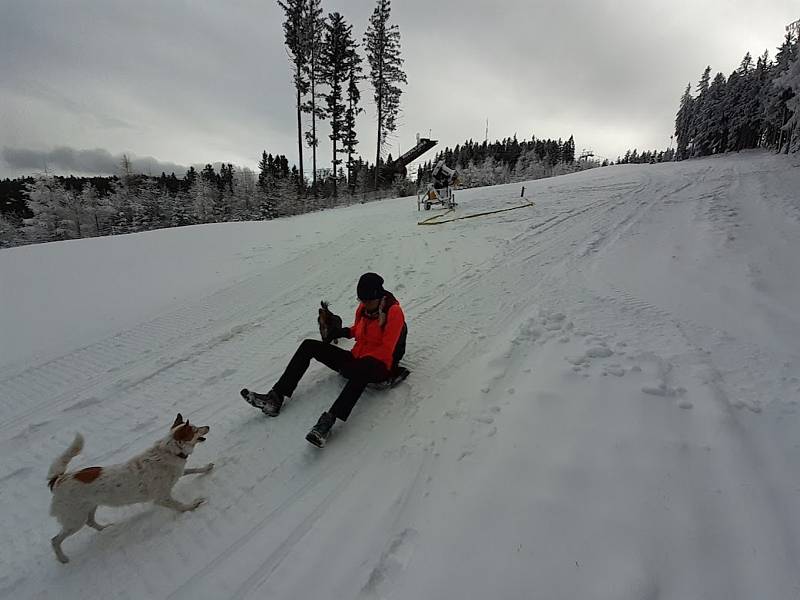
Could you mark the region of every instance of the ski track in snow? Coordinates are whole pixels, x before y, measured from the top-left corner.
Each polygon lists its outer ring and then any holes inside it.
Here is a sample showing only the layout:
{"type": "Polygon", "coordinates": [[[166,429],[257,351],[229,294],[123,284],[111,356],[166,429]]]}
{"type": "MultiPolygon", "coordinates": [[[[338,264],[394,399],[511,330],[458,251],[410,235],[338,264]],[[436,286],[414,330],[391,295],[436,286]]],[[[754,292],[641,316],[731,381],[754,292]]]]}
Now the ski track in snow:
{"type": "MultiPolygon", "coordinates": [[[[191,290],[160,312],[124,329],[102,320],[63,353],[26,339],[43,359],[12,355],[0,368],[0,506],[6,530],[0,552],[0,598],[450,598],[799,598],[800,448],[796,441],[800,397],[800,264],[796,259],[800,243],[800,170],[787,158],[746,153],[674,164],[617,166],[523,184],[536,207],[434,227],[418,227],[414,200],[403,198],[261,224],[264,241],[283,234],[284,255],[261,263],[246,243],[234,255],[244,266],[201,293],[191,290]],[[322,298],[350,323],[357,276],[368,269],[380,272],[402,303],[409,321],[408,380],[390,392],[366,392],[347,424],[338,423],[324,452],[307,445],[303,436],[343,385],[338,376],[314,365],[278,419],[267,419],[240,400],[239,388],[269,389],[302,339],[316,336],[316,307],[322,298]],[[184,478],[175,488],[177,498],[209,497],[198,511],[181,515],[148,505],[100,509],[98,520],[116,523],[102,534],[86,528],[64,543],[71,564],[56,564],[48,541],[58,526],[48,514],[47,468],[80,430],[87,446],[71,467],[123,461],[163,436],[177,412],[212,429],[188,464],[216,463],[212,474],[184,478]]],[[[513,207],[521,184],[459,191],[459,212],[513,207]]],[[[0,252],[0,274],[13,284],[15,271],[29,269],[24,250],[0,252]]],[[[213,255],[216,239],[245,223],[194,228],[213,255]]],[[[111,247],[119,240],[107,238],[49,245],[63,254],[92,244],[111,247]]],[[[24,306],[11,306],[4,328],[25,317],[24,306]]]]}

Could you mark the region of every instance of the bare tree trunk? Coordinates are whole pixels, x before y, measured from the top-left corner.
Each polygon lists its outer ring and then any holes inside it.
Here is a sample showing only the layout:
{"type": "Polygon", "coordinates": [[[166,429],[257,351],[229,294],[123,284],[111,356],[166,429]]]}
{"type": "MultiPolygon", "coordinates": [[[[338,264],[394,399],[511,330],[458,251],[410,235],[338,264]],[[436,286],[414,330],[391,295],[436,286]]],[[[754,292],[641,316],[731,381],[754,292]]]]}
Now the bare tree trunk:
{"type": "Polygon", "coordinates": [[[317,176],[316,153],[317,140],[316,135],[316,107],[315,84],[315,66],[312,62],[311,81],[311,103],[312,109],[311,113],[312,117],[312,165],[313,169],[312,178],[312,187],[315,199],[318,197],[317,188],[317,176]]]}
{"type": "Polygon", "coordinates": [[[377,145],[375,169],[375,189],[377,193],[379,179],[379,164],[380,158],[381,124],[381,115],[380,102],[379,100],[378,115],[378,122],[377,145]]]}
{"type": "Polygon", "coordinates": [[[377,120],[378,124],[377,133],[377,144],[375,169],[375,190],[377,195],[379,183],[380,162],[381,150],[382,114],[383,89],[382,82],[382,69],[381,67],[379,88],[377,110],[377,120]]]}
{"type": "Polygon", "coordinates": [[[781,152],[783,136],[783,125],[785,124],[786,110],[786,106],[784,106],[779,129],[779,136],[777,148],[779,154],[781,152]]]}
{"type": "Polygon", "coordinates": [[[81,216],[79,210],[75,210],[75,215],[76,231],[78,238],[82,238],[81,224],[80,222],[81,216]]]}
{"type": "Polygon", "coordinates": [[[332,142],[333,144],[333,165],[332,163],[333,171],[333,197],[335,201],[338,197],[337,174],[336,168],[337,164],[336,158],[337,154],[336,139],[334,138],[332,142]]]}
{"type": "Polygon", "coordinates": [[[302,191],[304,187],[303,151],[302,136],[301,105],[301,96],[299,88],[297,91],[297,116],[298,138],[298,153],[299,167],[298,190],[302,191]]]}

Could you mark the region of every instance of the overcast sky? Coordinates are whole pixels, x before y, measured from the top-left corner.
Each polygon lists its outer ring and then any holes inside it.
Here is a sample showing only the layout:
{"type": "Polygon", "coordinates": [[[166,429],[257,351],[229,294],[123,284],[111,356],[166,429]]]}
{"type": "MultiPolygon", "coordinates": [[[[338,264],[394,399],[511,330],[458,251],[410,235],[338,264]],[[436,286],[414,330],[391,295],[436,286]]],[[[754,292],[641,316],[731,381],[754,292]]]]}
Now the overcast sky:
{"type": "MultiPolygon", "coordinates": [[[[0,0],[0,177],[40,171],[45,164],[54,171],[110,173],[123,151],[140,158],[136,165],[153,173],[180,171],[190,164],[224,161],[254,168],[263,149],[296,160],[296,126],[289,66],[283,43],[282,13],[273,0],[184,1],[60,0],[0,0]]],[[[668,146],[679,98],[689,80],[694,86],[706,63],[728,75],[748,50],[756,55],[780,45],[786,24],[800,18],[800,3],[795,0],[672,0],[668,2],[645,0],[504,0],[394,0],[391,14],[400,28],[408,82],[402,98],[402,117],[391,150],[409,149],[417,131],[452,146],[468,138],[483,140],[488,117],[490,139],[509,137],[575,137],[577,149],[592,148],[598,156],[614,158],[629,148],[664,148],[668,146]]],[[[375,0],[322,0],[325,12],[341,11],[361,40],[375,0]]],[[[361,91],[367,107],[360,123],[360,153],[375,161],[374,108],[366,81],[361,91]]],[[[318,167],[330,164],[329,144],[319,148],[318,167]]]]}

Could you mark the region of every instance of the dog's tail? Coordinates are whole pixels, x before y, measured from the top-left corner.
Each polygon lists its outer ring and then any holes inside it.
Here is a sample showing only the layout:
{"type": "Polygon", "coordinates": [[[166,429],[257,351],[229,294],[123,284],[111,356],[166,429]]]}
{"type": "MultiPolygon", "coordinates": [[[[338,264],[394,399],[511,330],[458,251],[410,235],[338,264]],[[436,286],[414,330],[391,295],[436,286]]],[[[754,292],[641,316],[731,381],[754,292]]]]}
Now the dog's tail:
{"type": "Polygon", "coordinates": [[[48,474],[48,484],[52,492],[57,479],[66,472],[67,467],[70,461],[82,451],[84,443],[83,435],[77,433],[73,442],[51,465],[48,474]]]}

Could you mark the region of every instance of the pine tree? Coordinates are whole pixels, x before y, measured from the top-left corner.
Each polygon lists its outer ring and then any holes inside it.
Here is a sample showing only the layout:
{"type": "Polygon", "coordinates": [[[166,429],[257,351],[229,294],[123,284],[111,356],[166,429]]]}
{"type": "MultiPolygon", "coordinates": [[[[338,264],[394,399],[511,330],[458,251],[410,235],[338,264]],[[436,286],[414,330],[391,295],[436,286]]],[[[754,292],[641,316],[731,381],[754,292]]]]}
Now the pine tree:
{"type": "Polygon", "coordinates": [[[292,165],[290,170],[288,161],[284,155],[280,155],[276,157],[276,177],[283,179],[294,179],[298,173],[297,165],[292,165]]]}
{"type": "Polygon", "coordinates": [[[78,192],[66,189],[59,207],[59,211],[62,216],[62,221],[65,230],[64,233],[67,238],[83,238],[83,230],[82,225],[86,217],[84,201],[82,195],[78,192]]]}
{"type": "Polygon", "coordinates": [[[678,160],[683,160],[689,156],[689,147],[692,141],[692,131],[694,116],[694,99],[691,94],[691,84],[688,84],[680,102],[680,107],[676,116],[675,129],[675,134],[677,142],[677,156],[678,160]]]}
{"type": "Polygon", "coordinates": [[[271,194],[275,185],[275,179],[271,169],[274,162],[269,155],[264,150],[259,166],[259,172],[257,184],[255,215],[260,219],[271,218],[275,212],[275,205],[274,198],[271,194]]]}
{"type": "Polygon", "coordinates": [[[340,13],[335,12],[330,14],[325,26],[325,36],[322,54],[322,80],[329,88],[328,93],[324,95],[331,127],[330,138],[332,142],[333,197],[338,198],[338,190],[336,173],[342,161],[337,158],[337,144],[346,140],[348,125],[346,121],[348,104],[345,102],[343,86],[349,81],[356,52],[356,45],[352,37],[352,26],[347,24],[340,13]]]}
{"type": "Polygon", "coordinates": [[[192,195],[198,178],[191,178],[190,187],[187,191],[183,190],[179,191],[172,201],[170,223],[171,227],[176,227],[190,225],[195,223],[194,212],[193,208],[194,204],[192,195]]]}
{"type": "Polygon", "coordinates": [[[574,163],[575,159],[575,148],[574,137],[572,134],[564,145],[562,149],[562,162],[569,164],[574,163]]]}
{"type": "Polygon", "coordinates": [[[726,109],[727,80],[722,73],[717,73],[706,94],[699,115],[701,121],[698,128],[696,139],[696,143],[700,150],[700,155],[704,156],[724,151],[727,144],[728,130],[728,116],[726,109]]]}
{"type": "Polygon", "coordinates": [[[139,202],[141,209],[135,224],[136,230],[141,231],[155,229],[161,227],[163,222],[163,208],[162,203],[164,193],[159,185],[158,181],[151,178],[147,178],[139,184],[138,194],[139,202]]]}
{"type": "Polygon", "coordinates": [[[232,203],[233,187],[233,166],[229,163],[223,163],[220,167],[220,172],[216,180],[218,189],[213,210],[214,222],[221,222],[230,221],[233,209],[232,203]]]}
{"type": "Polygon", "coordinates": [[[214,211],[214,207],[217,201],[218,191],[217,175],[212,165],[208,163],[201,172],[193,184],[190,193],[193,203],[193,211],[196,221],[200,223],[208,223],[213,221],[214,211]]]}
{"type": "Polygon", "coordinates": [[[0,248],[14,246],[19,242],[20,232],[13,222],[0,212],[0,248]]]}
{"type": "Polygon", "coordinates": [[[750,77],[750,83],[746,90],[746,102],[745,107],[750,138],[748,142],[748,147],[752,148],[763,146],[765,141],[766,121],[766,109],[767,91],[771,87],[770,74],[771,64],[767,50],[756,60],[756,67],[750,77]]]}
{"type": "Polygon", "coordinates": [[[694,156],[708,154],[707,149],[698,142],[699,130],[703,127],[701,114],[705,111],[705,105],[711,78],[711,68],[709,64],[704,70],[697,87],[697,95],[695,98],[692,125],[691,137],[694,141],[692,152],[694,156]]]}
{"type": "Polygon", "coordinates": [[[779,77],[776,83],[789,91],[791,95],[786,101],[786,108],[788,116],[782,128],[785,133],[786,145],[785,143],[786,153],[800,150],[800,51],[798,51],[798,42],[795,40],[792,52],[794,56],[785,73],[779,77]]]}
{"type": "Polygon", "coordinates": [[[697,90],[698,96],[704,95],[708,90],[710,86],[711,76],[711,67],[709,64],[704,70],[699,81],[697,90]]]}
{"type": "Polygon", "coordinates": [[[251,169],[245,167],[240,170],[235,171],[233,175],[232,186],[232,200],[231,198],[232,211],[231,220],[238,221],[250,220],[254,218],[254,200],[257,188],[256,176],[251,169]]]}
{"type": "Polygon", "coordinates": [[[137,224],[140,217],[141,207],[138,195],[139,179],[133,170],[132,165],[127,155],[123,155],[119,167],[119,174],[114,186],[110,201],[113,208],[112,225],[112,233],[125,233],[137,231],[137,224]]]}
{"type": "Polygon", "coordinates": [[[89,181],[82,186],[81,193],[90,222],[94,227],[94,236],[101,236],[105,231],[106,224],[111,212],[107,198],[99,196],[95,187],[89,181]]]}
{"type": "Polygon", "coordinates": [[[763,70],[762,59],[759,59],[757,69],[752,69],[752,58],[749,51],[742,61],[741,65],[728,79],[725,103],[725,113],[729,115],[730,131],[726,146],[723,150],[741,150],[745,148],[751,148],[757,145],[760,128],[761,109],[760,104],[760,74],[763,70]]]}
{"type": "Polygon", "coordinates": [[[345,112],[343,146],[347,153],[347,180],[351,195],[355,189],[358,164],[354,159],[355,150],[358,143],[356,128],[356,117],[364,110],[359,106],[360,100],[360,91],[358,85],[363,78],[361,63],[361,58],[357,51],[358,45],[354,41],[353,48],[348,67],[347,108],[345,112]]]}
{"type": "Polygon", "coordinates": [[[306,0],[306,7],[304,21],[305,42],[307,46],[306,77],[309,87],[309,99],[303,106],[303,111],[311,115],[311,129],[305,133],[306,142],[312,151],[312,189],[315,197],[317,197],[317,168],[316,153],[319,141],[317,134],[317,120],[326,118],[326,112],[320,101],[320,95],[318,87],[322,82],[321,74],[322,68],[322,57],[325,27],[325,22],[321,7],[321,0],[306,0]]]}
{"type": "Polygon", "coordinates": [[[33,183],[26,184],[27,204],[29,210],[33,213],[33,217],[25,221],[25,236],[32,241],[42,242],[65,239],[67,232],[63,222],[62,211],[62,203],[67,193],[63,185],[53,176],[46,173],[35,176],[33,183]]]}
{"type": "MultiPolygon", "coordinates": [[[[727,79],[720,73],[710,83],[710,66],[705,69],[698,85],[698,96],[692,100],[689,87],[681,100],[681,105],[676,118],[677,156],[680,160],[690,154],[697,156],[764,146],[788,152],[800,148],[800,142],[795,134],[800,124],[800,69],[797,65],[798,43],[793,32],[788,32],[772,63],[766,51],[754,61],[751,54],[747,53],[739,66],[727,79]]],[[[663,161],[673,154],[669,151],[663,154],[663,161]]],[[[661,155],[655,160],[662,160],[661,155]]]]}
{"type": "Polygon", "coordinates": [[[184,189],[187,190],[191,188],[198,176],[197,172],[194,166],[192,166],[188,169],[184,179],[184,189]]]}
{"type": "Polygon", "coordinates": [[[370,65],[370,77],[374,92],[373,96],[377,110],[377,137],[375,186],[377,190],[379,183],[379,168],[381,161],[381,155],[386,143],[388,134],[396,130],[396,121],[400,108],[400,99],[402,92],[399,85],[408,81],[402,69],[403,60],[400,56],[400,33],[397,25],[389,23],[391,8],[391,0],[378,0],[364,38],[365,42],[367,58],[370,65]]]}
{"type": "Polygon", "coordinates": [[[272,157],[267,155],[266,151],[262,151],[262,156],[257,168],[259,168],[258,183],[259,187],[266,190],[269,186],[272,175],[272,157]]]}
{"type": "Polygon", "coordinates": [[[174,204],[175,197],[178,192],[179,186],[173,172],[173,177],[164,177],[158,180],[157,184],[158,190],[159,205],[158,212],[158,222],[156,227],[170,227],[173,216],[174,204]]]}
{"type": "Polygon", "coordinates": [[[779,151],[783,148],[786,135],[784,125],[791,116],[786,103],[794,96],[793,90],[782,82],[782,78],[788,71],[796,55],[798,46],[791,33],[787,32],[784,42],[778,49],[775,62],[770,68],[767,76],[772,82],[765,94],[765,137],[767,145],[775,148],[779,151]]]}
{"type": "MultiPolygon", "coordinates": [[[[285,44],[292,64],[293,78],[296,96],[296,106],[298,145],[298,157],[301,175],[303,173],[303,137],[302,124],[303,98],[308,93],[309,85],[306,75],[306,68],[308,57],[308,48],[306,30],[306,17],[308,0],[278,0],[278,4],[284,11],[286,19],[284,23],[285,44]]],[[[300,176],[297,182],[299,191],[304,188],[304,178],[300,176]]]]}

